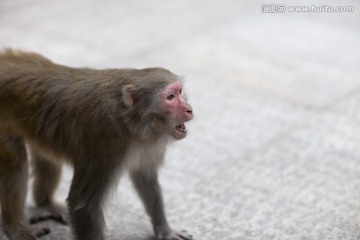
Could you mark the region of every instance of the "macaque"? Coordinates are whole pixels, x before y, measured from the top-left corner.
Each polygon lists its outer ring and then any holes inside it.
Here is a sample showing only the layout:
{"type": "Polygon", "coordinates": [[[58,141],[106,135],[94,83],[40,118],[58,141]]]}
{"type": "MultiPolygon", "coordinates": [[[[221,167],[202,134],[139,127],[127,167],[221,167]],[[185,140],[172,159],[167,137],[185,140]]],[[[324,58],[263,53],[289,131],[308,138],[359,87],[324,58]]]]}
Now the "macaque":
{"type": "Polygon", "coordinates": [[[4,232],[11,240],[34,240],[50,231],[29,223],[24,218],[24,208],[27,189],[28,167],[28,155],[34,171],[34,202],[42,210],[40,215],[30,219],[32,224],[49,218],[65,223],[69,222],[76,240],[104,240],[104,218],[102,209],[108,192],[122,173],[127,170],[150,218],[156,238],[160,240],[191,240],[192,236],[183,231],[173,231],[166,219],[160,186],[158,181],[157,170],[164,160],[165,151],[169,142],[185,138],[188,133],[184,123],[193,118],[193,113],[184,93],[182,80],[168,70],[160,68],[95,70],[87,68],[72,68],[56,64],[38,54],[9,50],[0,53],[0,201],[4,232]],[[67,209],[55,202],[53,196],[60,179],[62,163],[68,163],[75,169],[67,200],[67,209]]]}

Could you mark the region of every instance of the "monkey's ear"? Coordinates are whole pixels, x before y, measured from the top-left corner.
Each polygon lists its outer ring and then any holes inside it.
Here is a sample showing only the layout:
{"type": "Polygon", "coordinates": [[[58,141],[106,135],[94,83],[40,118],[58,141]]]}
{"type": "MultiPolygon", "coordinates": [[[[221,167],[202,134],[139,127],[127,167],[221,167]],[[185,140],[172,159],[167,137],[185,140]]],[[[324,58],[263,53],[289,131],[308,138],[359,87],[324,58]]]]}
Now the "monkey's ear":
{"type": "Polygon", "coordinates": [[[128,107],[132,107],[135,103],[137,100],[137,98],[135,96],[135,86],[131,84],[128,84],[124,86],[122,90],[122,97],[124,104],[128,107]]]}

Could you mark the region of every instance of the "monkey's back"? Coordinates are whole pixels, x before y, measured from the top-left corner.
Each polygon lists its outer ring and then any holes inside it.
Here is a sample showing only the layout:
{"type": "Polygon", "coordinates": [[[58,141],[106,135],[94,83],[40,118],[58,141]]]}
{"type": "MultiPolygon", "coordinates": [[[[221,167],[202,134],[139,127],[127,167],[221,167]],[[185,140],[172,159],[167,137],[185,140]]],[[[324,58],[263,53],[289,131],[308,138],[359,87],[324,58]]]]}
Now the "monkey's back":
{"type": "Polygon", "coordinates": [[[110,77],[101,77],[110,74],[107,71],[71,68],[55,64],[49,60],[37,54],[12,51],[8,50],[0,55],[0,131],[11,131],[41,145],[47,145],[52,149],[60,148],[59,152],[68,153],[81,152],[81,145],[88,144],[83,139],[105,138],[109,145],[116,136],[116,131],[122,131],[118,112],[122,107],[116,100],[119,94],[114,88],[115,80],[110,77]]]}

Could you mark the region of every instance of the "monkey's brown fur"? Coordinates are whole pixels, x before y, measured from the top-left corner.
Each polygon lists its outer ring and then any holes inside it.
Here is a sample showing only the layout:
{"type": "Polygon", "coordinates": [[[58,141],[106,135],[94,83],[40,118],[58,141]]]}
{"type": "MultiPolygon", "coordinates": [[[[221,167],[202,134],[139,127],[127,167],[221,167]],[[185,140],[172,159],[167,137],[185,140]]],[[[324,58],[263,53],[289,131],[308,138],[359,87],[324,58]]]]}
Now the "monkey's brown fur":
{"type": "Polygon", "coordinates": [[[80,240],[103,239],[103,225],[102,203],[110,186],[121,171],[130,168],[134,185],[144,203],[145,208],[151,219],[157,239],[193,239],[188,234],[175,232],[168,226],[165,216],[160,187],[157,180],[157,169],[163,160],[167,144],[171,137],[180,138],[185,136],[178,127],[192,118],[192,110],[180,92],[177,97],[179,103],[173,107],[166,107],[164,96],[166,89],[174,90],[180,81],[177,76],[162,68],[93,70],[85,68],[77,69],[56,64],[37,54],[7,50],[0,54],[0,200],[5,233],[11,239],[33,239],[49,231],[42,229],[37,229],[25,223],[23,213],[27,181],[27,157],[25,144],[27,144],[32,157],[35,176],[34,189],[34,198],[37,205],[45,210],[46,214],[33,218],[34,222],[48,218],[53,218],[63,222],[67,222],[66,211],[53,201],[53,195],[61,176],[61,162],[66,161],[74,167],[74,174],[69,194],[67,199],[71,225],[76,239],[80,240]]]}

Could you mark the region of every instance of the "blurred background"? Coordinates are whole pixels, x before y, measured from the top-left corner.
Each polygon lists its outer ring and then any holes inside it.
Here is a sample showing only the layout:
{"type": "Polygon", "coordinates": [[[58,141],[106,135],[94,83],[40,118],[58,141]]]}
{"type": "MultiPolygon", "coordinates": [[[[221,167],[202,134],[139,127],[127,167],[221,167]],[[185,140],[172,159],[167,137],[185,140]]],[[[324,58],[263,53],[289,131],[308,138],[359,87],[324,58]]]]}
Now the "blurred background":
{"type": "MultiPolygon", "coordinates": [[[[0,48],[11,48],[37,52],[58,63],[75,67],[114,68],[128,67],[137,68],[161,66],[185,77],[187,93],[196,118],[189,124],[189,136],[175,144],[168,150],[166,163],[161,172],[161,177],[169,219],[174,229],[185,229],[199,239],[259,240],[278,239],[305,240],[309,239],[360,240],[360,1],[292,1],[184,0],[180,1],[170,0],[133,1],[129,0],[0,0],[0,48]],[[350,12],[330,12],[330,7],[352,7],[350,12]],[[291,10],[291,6],[300,6],[297,13],[291,10]],[[312,6],[314,11],[308,13],[304,8],[312,6]]],[[[150,223],[126,176],[119,183],[107,208],[107,240],[153,239],[150,223]]],[[[40,239],[71,240],[69,227],[46,221],[53,233],[40,239]]],[[[64,202],[71,180],[72,170],[67,167],[57,197],[64,202]]],[[[30,195],[27,206],[28,217],[34,210],[30,195]]],[[[0,240],[6,239],[0,229],[0,240]]]]}

